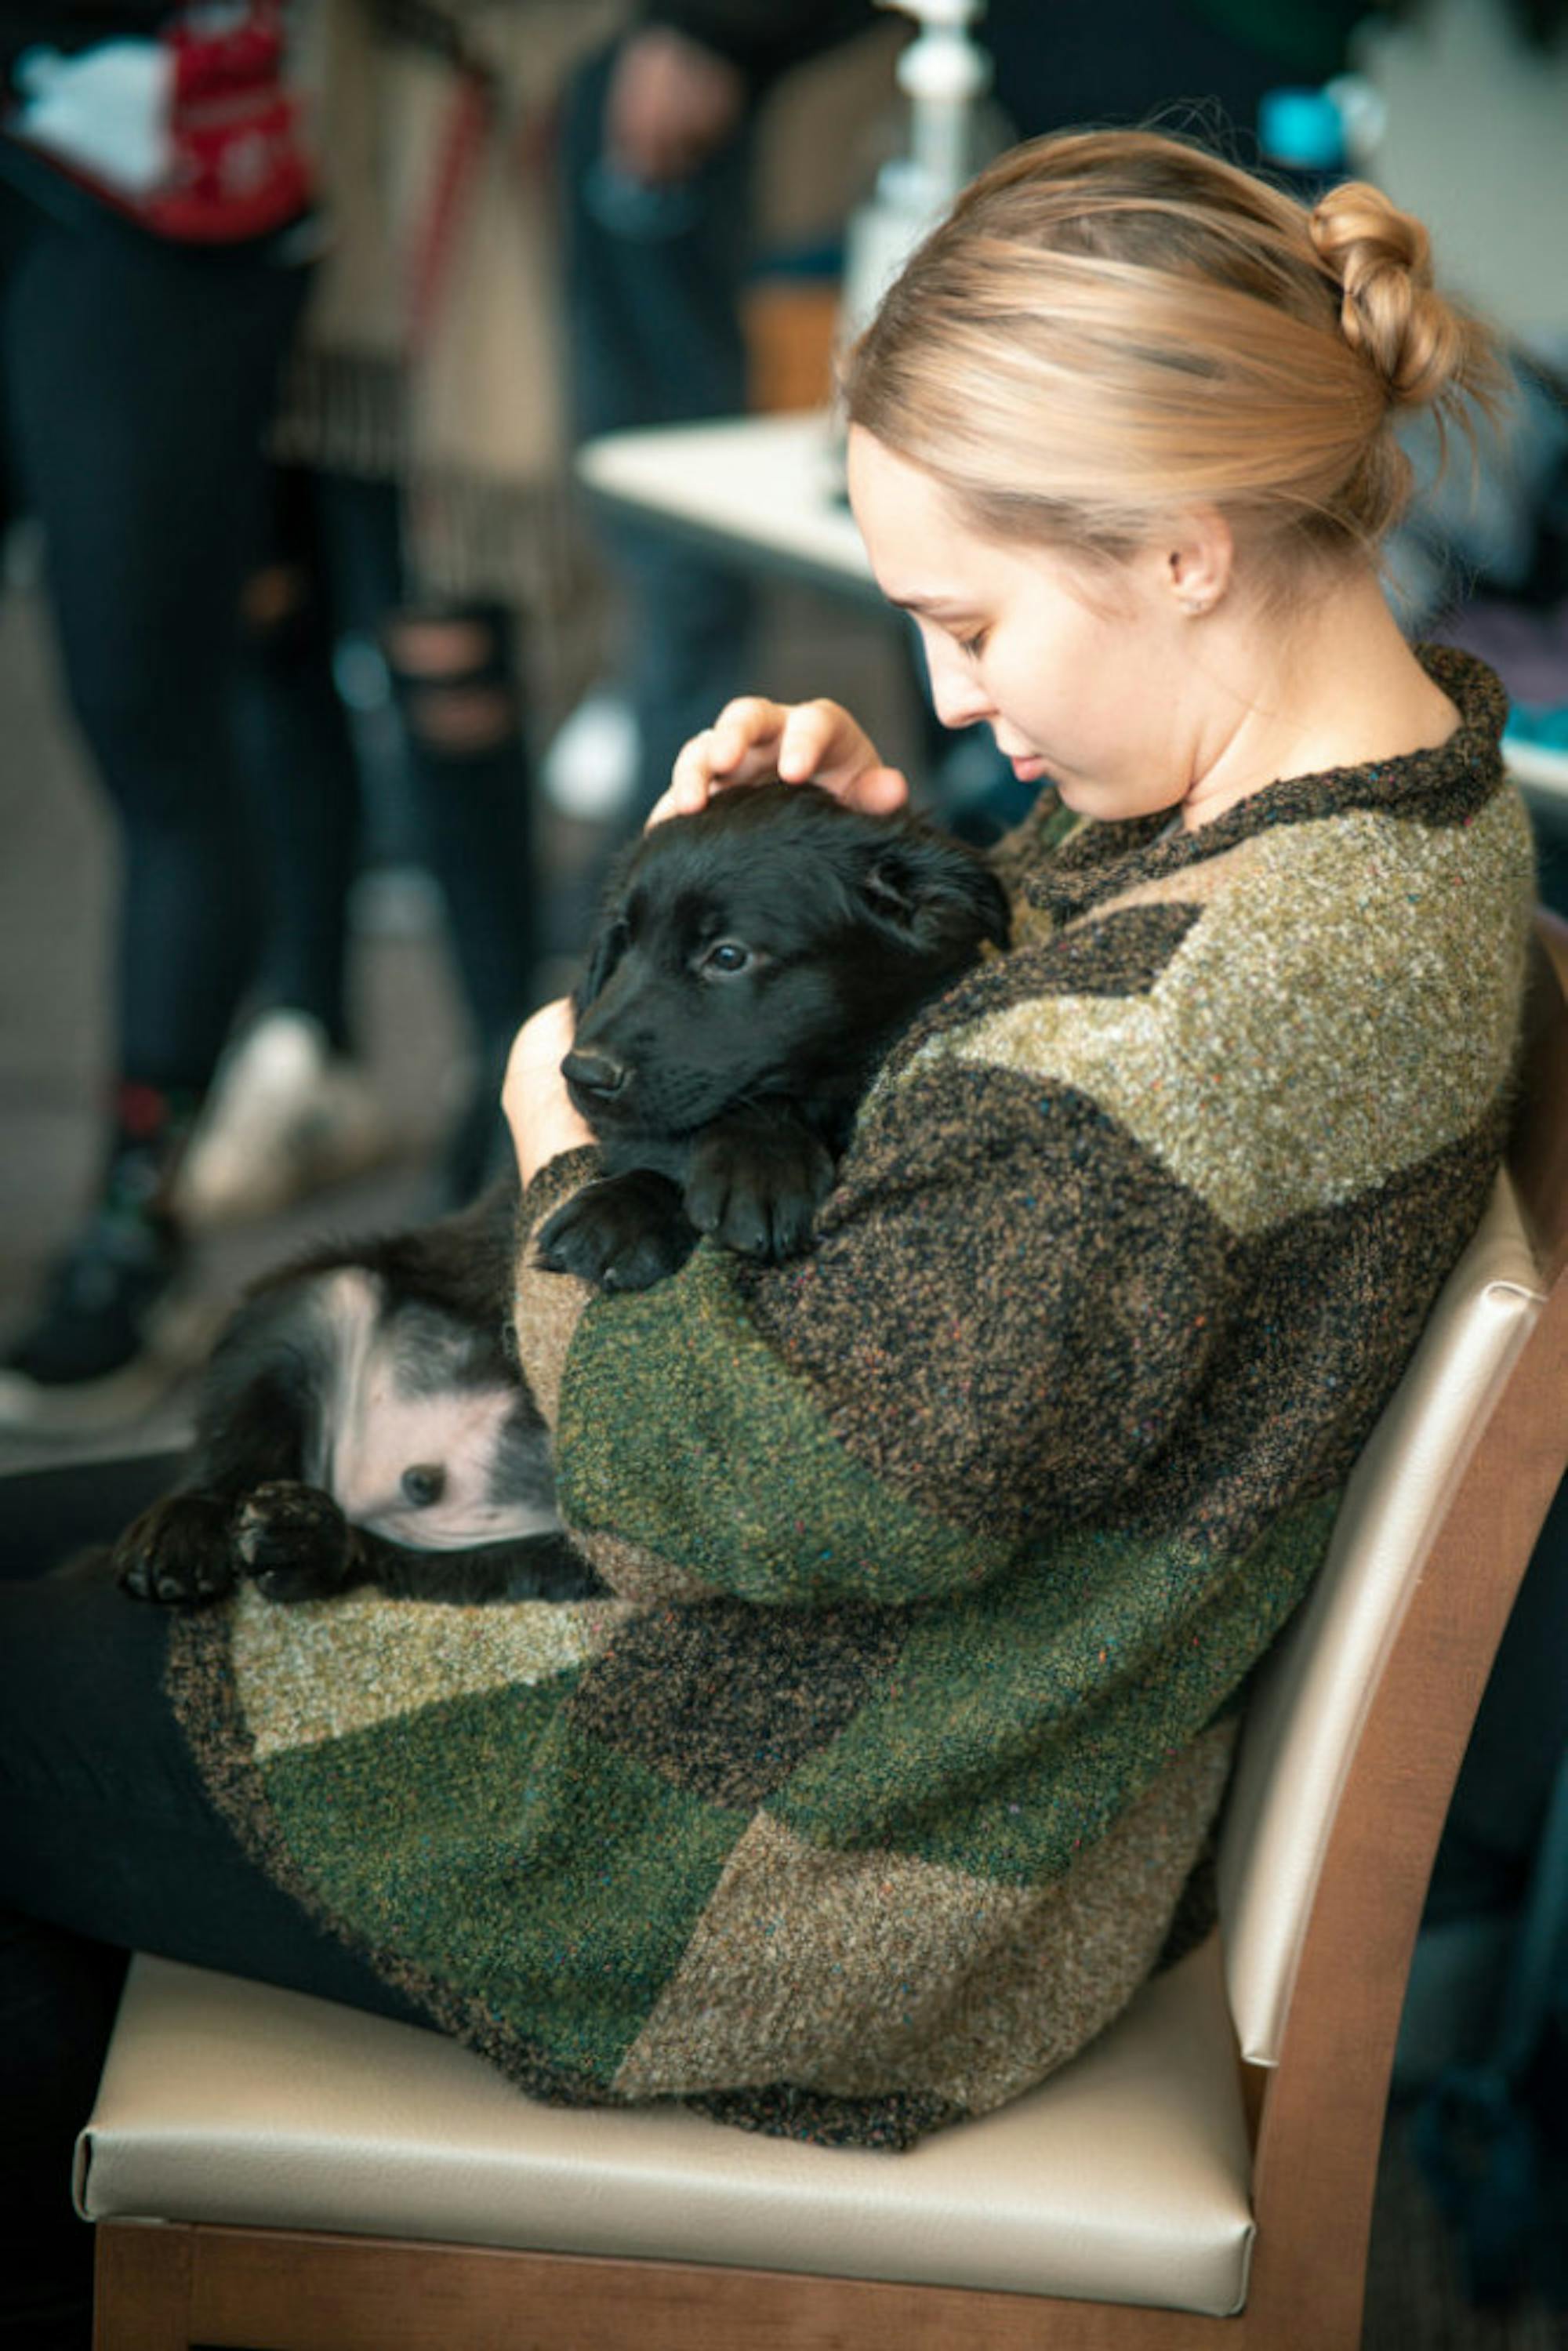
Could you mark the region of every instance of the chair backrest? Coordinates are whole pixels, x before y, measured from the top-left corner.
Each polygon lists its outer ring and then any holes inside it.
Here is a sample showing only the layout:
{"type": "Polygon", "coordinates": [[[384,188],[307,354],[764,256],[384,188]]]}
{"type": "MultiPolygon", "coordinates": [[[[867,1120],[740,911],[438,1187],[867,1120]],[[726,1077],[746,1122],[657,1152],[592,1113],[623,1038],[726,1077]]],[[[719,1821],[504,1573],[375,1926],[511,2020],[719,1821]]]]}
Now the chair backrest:
{"type": "Polygon", "coordinates": [[[1218,1876],[1228,1992],[1241,2055],[1265,2067],[1278,2064],[1297,1970],[1349,1768],[1372,1702],[1474,1451],[1505,1404],[1511,1380],[1561,1268],[1568,1214],[1568,1061],[1562,996],[1542,952],[1532,976],[1531,1029],[1514,1139],[1482,1224],[1444,1288],[1416,1353],[1351,1479],[1326,1562],[1308,1599],[1261,1671],[1249,1708],[1222,1837],[1218,1876]]]}

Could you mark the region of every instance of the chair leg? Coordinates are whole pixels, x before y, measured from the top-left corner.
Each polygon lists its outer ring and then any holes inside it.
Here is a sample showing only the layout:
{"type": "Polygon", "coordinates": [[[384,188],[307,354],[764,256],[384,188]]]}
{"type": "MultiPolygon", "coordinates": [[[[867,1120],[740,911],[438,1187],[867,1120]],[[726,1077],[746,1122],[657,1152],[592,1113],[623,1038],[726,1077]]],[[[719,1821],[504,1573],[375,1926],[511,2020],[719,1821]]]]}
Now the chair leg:
{"type": "Polygon", "coordinates": [[[191,2232],[180,2225],[101,2223],[96,2231],[94,2328],[94,2351],[188,2351],[191,2262],[191,2232]]]}

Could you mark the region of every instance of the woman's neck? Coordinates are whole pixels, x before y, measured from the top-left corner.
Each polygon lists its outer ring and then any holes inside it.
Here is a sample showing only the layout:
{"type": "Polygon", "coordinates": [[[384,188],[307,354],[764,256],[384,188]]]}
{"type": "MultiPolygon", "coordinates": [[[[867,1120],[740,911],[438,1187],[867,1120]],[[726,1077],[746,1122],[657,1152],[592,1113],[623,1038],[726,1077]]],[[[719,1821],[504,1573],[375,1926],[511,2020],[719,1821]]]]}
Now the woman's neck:
{"type": "Polygon", "coordinates": [[[1203,659],[1218,687],[1213,725],[1182,810],[1186,825],[1196,828],[1276,780],[1388,759],[1442,744],[1459,723],[1459,713],[1413,654],[1371,569],[1359,569],[1304,611],[1268,623],[1247,614],[1228,618],[1223,609],[1198,625],[1215,630],[1203,659]]]}

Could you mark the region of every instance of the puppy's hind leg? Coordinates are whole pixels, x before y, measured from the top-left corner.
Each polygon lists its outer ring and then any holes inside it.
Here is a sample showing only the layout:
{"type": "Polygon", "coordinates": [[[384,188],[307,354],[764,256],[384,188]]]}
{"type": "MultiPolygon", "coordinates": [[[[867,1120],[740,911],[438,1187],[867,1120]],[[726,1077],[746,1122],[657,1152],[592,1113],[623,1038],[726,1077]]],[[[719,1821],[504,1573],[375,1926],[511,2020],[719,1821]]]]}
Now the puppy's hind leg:
{"type": "Polygon", "coordinates": [[[530,1600],[566,1601],[600,1595],[607,1590],[591,1567],[560,1530],[549,1530],[462,1551],[420,1552],[392,1543],[364,1530],[351,1530],[359,1571],[391,1597],[467,1605],[530,1600]]]}
{"type": "Polygon", "coordinates": [[[229,1593],[240,1572],[232,1540],[235,1506],[258,1482],[298,1479],[316,1408],[309,1292],[302,1287],[276,1292],[242,1309],[227,1330],[209,1367],[198,1408],[195,1441],[177,1489],[149,1506],[121,1535],[110,1552],[111,1572],[129,1596],[162,1604],[204,1605],[229,1593]]]}

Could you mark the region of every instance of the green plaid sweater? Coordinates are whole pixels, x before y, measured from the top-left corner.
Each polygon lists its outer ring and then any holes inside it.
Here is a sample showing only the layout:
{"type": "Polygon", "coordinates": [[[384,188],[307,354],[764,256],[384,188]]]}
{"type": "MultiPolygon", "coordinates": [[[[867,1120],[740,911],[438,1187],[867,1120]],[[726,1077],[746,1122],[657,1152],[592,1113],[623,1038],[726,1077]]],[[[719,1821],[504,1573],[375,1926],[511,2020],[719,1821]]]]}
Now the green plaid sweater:
{"type": "MultiPolygon", "coordinates": [[[[613,2103],[677,2095],[738,2123],[815,2138],[892,2145],[1019,2094],[1102,2030],[1156,1963],[1224,1792],[1238,1694],[1320,1563],[1346,1475],[1484,1201],[1502,1134],[1532,889],[1528,825],[1500,766],[1500,692],[1477,664],[1428,656],[1466,723],[1443,749],[1277,785],[1197,832],[1162,838],[1159,821],[1070,828],[1048,803],[1008,848],[1019,943],[956,987],[902,1042],[867,1100],[810,1259],[765,1270],[706,1245],[664,1286],[612,1300],[519,1259],[516,1321],[524,1364],[556,1433],[562,1514],[617,1596],[576,1605],[453,1609],[361,1595],[287,1610],[248,1596],[175,1629],[173,1698],[217,1801],[271,1872],[429,2012],[545,2098],[613,2103]]],[[[577,1153],[544,1169],[523,1202],[528,1233],[594,1167],[577,1153]]]]}

